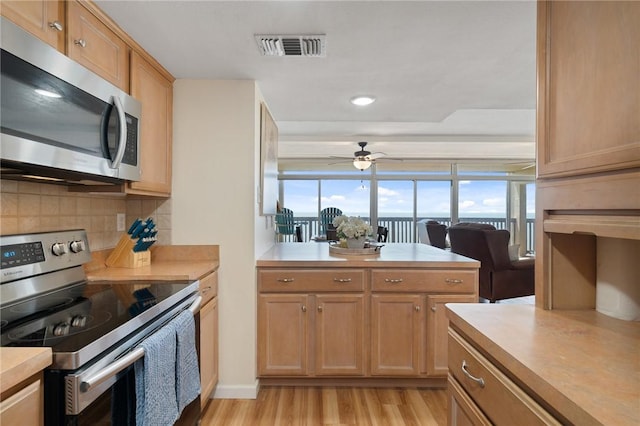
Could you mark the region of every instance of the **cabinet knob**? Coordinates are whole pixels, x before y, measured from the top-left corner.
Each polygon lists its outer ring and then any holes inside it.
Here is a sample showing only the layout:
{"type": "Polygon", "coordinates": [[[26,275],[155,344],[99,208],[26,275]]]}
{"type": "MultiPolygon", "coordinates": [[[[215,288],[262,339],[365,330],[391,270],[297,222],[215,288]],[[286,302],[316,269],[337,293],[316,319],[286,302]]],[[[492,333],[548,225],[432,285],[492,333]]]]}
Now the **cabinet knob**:
{"type": "Polygon", "coordinates": [[[303,304],[301,308],[302,312],[306,312],[307,311],[307,307],[304,305],[303,304]]]}
{"type": "Polygon", "coordinates": [[[394,279],[387,278],[386,277],[385,282],[393,284],[402,283],[403,281],[403,279],[402,278],[394,279]]]}
{"type": "Polygon", "coordinates": [[[437,311],[436,306],[432,306],[431,309],[434,313],[435,312],[437,311]]]}
{"type": "Polygon", "coordinates": [[[474,381],[478,383],[481,388],[485,388],[485,382],[483,378],[479,378],[472,375],[467,369],[467,367],[466,360],[464,360],[463,359],[461,368],[464,374],[469,378],[474,381]]]}
{"type": "Polygon", "coordinates": [[[317,308],[318,312],[322,312],[323,310],[322,306],[318,306],[317,308]]]}
{"type": "Polygon", "coordinates": [[[74,44],[75,44],[83,48],[87,47],[86,46],[86,41],[83,39],[76,39],[78,40],[74,40],[74,44]]]}
{"type": "Polygon", "coordinates": [[[333,281],[335,282],[344,283],[348,283],[352,281],[352,279],[350,278],[334,278],[333,281]]]}
{"type": "Polygon", "coordinates": [[[61,23],[58,21],[52,21],[54,22],[49,22],[49,27],[55,30],[60,32],[63,31],[63,27],[61,23]]]}
{"type": "Polygon", "coordinates": [[[418,312],[420,312],[421,308],[420,306],[416,305],[415,307],[415,311],[418,312]]]}
{"type": "Polygon", "coordinates": [[[448,284],[459,284],[463,283],[463,280],[459,279],[446,278],[445,281],[448,284]]]}

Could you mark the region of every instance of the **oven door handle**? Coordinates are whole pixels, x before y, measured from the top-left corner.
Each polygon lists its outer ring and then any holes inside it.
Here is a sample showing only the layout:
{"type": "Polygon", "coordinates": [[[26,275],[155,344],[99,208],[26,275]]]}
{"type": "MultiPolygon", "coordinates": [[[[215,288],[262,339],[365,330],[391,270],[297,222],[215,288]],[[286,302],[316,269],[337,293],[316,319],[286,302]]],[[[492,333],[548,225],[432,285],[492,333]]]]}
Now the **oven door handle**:
{"type": "MultiPolygon", "coordinates": [[[[137,347],[129,353],[121,358],[118,359],[96,373],[83,380],[80,386],[81,392],[88,392],[91,388],[96,386],[123,370],[144,356],[145,350],[141,347],[137,347]]],[[[198,295],[192,304],[188,308],[194,315],[198,311],[202,301],[202,297],[198,295]]]]}

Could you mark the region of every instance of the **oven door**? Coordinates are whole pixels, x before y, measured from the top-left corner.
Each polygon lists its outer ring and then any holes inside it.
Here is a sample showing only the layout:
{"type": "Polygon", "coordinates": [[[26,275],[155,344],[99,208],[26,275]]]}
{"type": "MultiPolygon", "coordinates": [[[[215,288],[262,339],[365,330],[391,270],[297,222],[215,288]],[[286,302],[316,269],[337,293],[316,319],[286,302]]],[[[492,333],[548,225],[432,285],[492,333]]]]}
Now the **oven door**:
{"type": "MultiPolygon", "coordinates": [[[[72,425],[120,425],[135,424],[135,388],[134,363],[144,356],[144,350],[136,347],[140,341],[152,334],[186,308],[194,313],[197,326],[201,296],[194,295],[168,311],[122,342],[114,349],[110,350],[89,365],[72,372],[64,370],[45,370],[45,426],[72,425]]],[[[200,399],[198,396],[185,408],[176,424],[193,426],[198,423],[200,415],[200,399]]]]}

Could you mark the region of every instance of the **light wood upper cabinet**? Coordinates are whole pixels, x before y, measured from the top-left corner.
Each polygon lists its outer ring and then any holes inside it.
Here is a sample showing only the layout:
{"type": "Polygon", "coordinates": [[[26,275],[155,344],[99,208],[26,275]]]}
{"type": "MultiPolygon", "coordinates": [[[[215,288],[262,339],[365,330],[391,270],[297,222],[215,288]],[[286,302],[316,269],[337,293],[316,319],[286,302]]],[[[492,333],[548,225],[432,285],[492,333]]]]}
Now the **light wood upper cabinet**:
{"type": "Polygon", "coordinates": [[[640,3],[636,2],[542,1],[538,3],[538,85],[537,136],[538,176],[543,178],[578,175],[613,170],[626,169],[640,166],[640,47],[640,3]]]}
{"type": "Polygon", "coordinates": [[[127,189],[128,193],[164,196],[168,197],[171,192],[172,160],[172,128],[173,82],[167,78],[154,67],[141,55],[134,50],[131,55],[131,95],[142,103],[142,113],[140,133],[141,180],[137,182],[130,182],[127,189]]]}
{"type": "Polygon", "coordinates": [[[0,8],[1,14],[13,22],[63,53],[65,52],[65,3],[62,1],[40,0],[35,0],[31,1],[3,1],[0,8]]]}
{"type": "Polygon", "coordinates": [[[67,56],[91,70],[124,91],[129,92],[129,45],[105,24],[77,1],[68,1],[67,6],[67,20],[68,24],[67,35],[67,56]]]}

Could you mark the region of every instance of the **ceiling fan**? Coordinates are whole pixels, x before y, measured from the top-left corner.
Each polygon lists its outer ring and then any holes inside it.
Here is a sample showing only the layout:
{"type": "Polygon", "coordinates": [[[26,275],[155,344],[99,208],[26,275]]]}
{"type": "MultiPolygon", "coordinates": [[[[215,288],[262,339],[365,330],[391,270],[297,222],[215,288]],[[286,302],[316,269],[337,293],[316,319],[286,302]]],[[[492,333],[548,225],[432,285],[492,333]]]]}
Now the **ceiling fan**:
{"type": "Polygon", "coordinates": [[[372,153],[365,149],[367,142],[357,142],[361,149],[358,151],[354,151],[354,158],[342,157],[331,157],[334,158],[343,158],[349,161],[353,161],[354,167],[362,171],[367,169],[378,159],[382,157],[386,156],[386,154],[381,152],[376,152],[372,153]]]}

